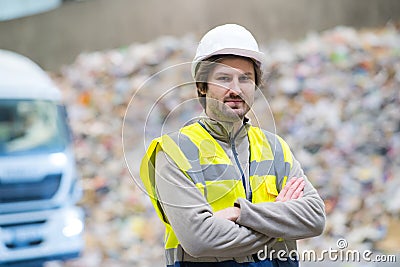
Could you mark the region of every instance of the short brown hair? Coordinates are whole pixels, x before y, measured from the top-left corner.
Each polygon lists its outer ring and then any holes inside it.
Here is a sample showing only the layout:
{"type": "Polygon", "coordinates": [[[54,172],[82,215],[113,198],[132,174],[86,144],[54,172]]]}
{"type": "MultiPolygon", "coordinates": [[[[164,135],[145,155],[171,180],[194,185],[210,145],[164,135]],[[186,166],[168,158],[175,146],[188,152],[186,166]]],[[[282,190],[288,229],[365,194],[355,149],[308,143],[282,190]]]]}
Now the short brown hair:
{"type": "Polygon", "coordinates": [[[202,92],[207,92],[208,87],[207,83],[209,74],[215,67],[217,63],[227,58],[241,58],[252,62],[254,67],[255,77],[255,82],[256,88],[260,87],[262,82],[262,71],[259,63],[251,58],[230,54],[221,54],[219,55],[215,55],[208,58],[200,62],[197,66],[195,72],[195,79],[197,91],[200,103],[205,110],[206,99],[205,95],[206,94],[202,92]]]}

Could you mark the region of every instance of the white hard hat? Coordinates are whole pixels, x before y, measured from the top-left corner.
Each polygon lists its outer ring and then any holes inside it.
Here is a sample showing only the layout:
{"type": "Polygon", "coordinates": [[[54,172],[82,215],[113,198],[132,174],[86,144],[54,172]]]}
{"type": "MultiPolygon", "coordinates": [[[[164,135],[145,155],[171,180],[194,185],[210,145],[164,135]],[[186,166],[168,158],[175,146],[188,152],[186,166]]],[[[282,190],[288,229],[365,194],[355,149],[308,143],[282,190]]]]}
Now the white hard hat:
{"type": "Polygon", "coordinates": [[[192,76],[195,77],[196,68],[199,62],[210,57],[210,56],[222,54],[230,54],[252,58],[257,61],[262,65],[264,61],[264,54],[259,49],[257,42],[251,33],[245,27],[235,24],[226,24],[224,25],[218,26],[212,29],[204,35],[199,44],[194,58],[192,62],[192,76]]]}

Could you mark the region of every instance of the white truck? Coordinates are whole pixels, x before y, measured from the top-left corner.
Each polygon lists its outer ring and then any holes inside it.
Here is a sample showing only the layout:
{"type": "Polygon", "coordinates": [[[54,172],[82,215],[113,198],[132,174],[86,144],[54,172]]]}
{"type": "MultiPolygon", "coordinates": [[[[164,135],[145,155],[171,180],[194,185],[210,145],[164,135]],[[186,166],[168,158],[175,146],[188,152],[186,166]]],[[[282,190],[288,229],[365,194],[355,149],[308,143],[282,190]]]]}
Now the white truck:
{"type": "Polygon", "coordinates": [[[0,266],[40,266],[48,260],[65,260],[79,256],[83,249],[84,212],[82,208],[76,205],[81,196],[82,191],[80,186],[74,160],[72,137],[68,123],[66,110],[61,101],[61,93],[48,76],[40,67],[29,59],[23,56],[10,51],[0,50],[0,266]]]}

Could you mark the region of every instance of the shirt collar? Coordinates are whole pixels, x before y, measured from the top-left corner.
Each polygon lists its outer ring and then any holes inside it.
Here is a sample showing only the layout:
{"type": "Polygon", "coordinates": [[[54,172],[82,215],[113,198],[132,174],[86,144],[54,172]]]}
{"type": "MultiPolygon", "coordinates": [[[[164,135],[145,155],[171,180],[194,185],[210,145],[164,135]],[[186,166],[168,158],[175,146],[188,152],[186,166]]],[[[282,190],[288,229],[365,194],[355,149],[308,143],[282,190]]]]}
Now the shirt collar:
{"type": "Polygon", "coordinates": [[[250,126],[250,121],[246,116],[243,120],[243,125],[237,132],[233,133],[233,123],[227,122],[223,122],[214,120],[207,116],[203,116],[199,121],[214,138],[225,142],[229,142],[233,138],[238,140],[247,137],[247,133],[248,129],[250,126]]]}

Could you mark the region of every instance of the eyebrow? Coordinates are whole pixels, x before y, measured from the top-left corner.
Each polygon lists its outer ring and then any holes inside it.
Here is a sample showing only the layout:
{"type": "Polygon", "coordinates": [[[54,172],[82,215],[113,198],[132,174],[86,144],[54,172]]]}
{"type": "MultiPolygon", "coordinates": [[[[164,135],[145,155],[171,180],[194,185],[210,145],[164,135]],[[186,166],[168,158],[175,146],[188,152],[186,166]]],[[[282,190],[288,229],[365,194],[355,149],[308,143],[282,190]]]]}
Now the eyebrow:
{"type": "MultiPolygon", "coordinates": [[[[233,74],[229,73],[226,72],[221,71],[219,72],[214,73],[214,75],[231,75],[233,74]]],[[[243,75],[251,76],[255,75],[251,72],[247,72],[245,73],[240,73],[240,75],[243,75]]]]}

